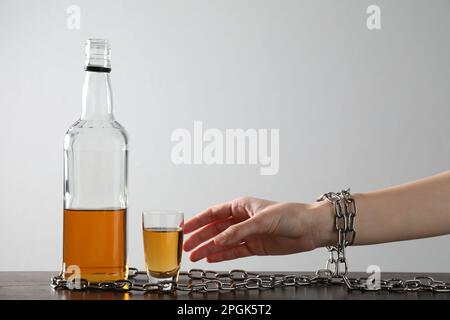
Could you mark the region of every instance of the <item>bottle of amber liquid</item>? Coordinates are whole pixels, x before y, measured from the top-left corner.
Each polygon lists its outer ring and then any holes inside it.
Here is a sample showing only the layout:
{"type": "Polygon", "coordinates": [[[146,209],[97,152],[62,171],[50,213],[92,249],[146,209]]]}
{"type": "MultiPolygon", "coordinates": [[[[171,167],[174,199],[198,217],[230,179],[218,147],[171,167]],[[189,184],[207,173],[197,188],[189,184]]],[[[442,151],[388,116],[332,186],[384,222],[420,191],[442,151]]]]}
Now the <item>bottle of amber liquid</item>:
{"type": "Polygon", "coordinates": [[[68,130],[64,139],[64,199],[63,274],[66,278],[80,271],[81,278],[94,282],[119,280],[127,278],[126,221],[127,199],[127,164],[128,151],[126,130],[115,120],[113,113],[113,104],[110,77],[111,68],[110,61],[110,48],[108,42],[102,39],[89,39],[86,44],[86,71],[82,97],[82,110],[80,118],[68,130]]]}

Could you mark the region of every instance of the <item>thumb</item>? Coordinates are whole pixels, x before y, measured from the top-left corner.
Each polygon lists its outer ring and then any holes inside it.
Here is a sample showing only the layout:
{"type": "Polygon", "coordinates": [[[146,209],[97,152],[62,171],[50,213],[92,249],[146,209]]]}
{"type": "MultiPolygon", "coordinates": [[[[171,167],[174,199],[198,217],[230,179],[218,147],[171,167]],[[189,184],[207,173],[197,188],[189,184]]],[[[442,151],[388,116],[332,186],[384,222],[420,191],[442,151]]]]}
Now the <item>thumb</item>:
{"type": "Polygon", "coordinates": [[[213,239],[214,243],[222,246],[225,245],[232,245],[241,243],[243,239],[251,235],[259,233],[262,229],[258,227],[259,224],[257,219],[251,219],[251,218],[236,224],[229,227],[221,233],[219,234],[213,239]]]}

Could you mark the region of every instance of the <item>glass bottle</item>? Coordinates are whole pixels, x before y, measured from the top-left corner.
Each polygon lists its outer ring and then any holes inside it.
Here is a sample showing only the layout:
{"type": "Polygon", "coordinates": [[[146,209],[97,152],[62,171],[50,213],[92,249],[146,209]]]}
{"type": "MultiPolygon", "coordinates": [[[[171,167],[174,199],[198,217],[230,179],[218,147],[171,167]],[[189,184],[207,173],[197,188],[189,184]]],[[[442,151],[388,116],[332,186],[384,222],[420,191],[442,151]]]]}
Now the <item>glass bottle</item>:
{"type": "Polygon", "coordinates": [[[81,278],[94,282],[119,280],[127,278],[126,217],[127,201],[128,140],[126,130],[114,119],[110,74],[110,48],[107,40],[99,39],[89,39],[86,43],[86,71],[82,97],[82,110],[80,119],[69,128],[64,139],[64,186],[63,275],[67,278],[72,274],[80,272],[81,278]]]}

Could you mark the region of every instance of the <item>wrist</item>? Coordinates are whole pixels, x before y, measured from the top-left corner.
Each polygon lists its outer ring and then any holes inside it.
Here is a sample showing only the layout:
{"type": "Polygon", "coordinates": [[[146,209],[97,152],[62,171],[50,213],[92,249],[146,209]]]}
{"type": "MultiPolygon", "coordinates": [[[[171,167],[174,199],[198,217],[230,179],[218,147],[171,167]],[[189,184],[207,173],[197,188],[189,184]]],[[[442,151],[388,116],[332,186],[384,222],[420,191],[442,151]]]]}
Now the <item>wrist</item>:
{"type": "Polygon", "coordinates": [[[311,231],[314,244],[316,248],[330,246],[336,244],[337,239],[337,235],[335,223],[335,214],[332,205],[329,201],[322,201],[310,204],[310,211],[311,231]]]}

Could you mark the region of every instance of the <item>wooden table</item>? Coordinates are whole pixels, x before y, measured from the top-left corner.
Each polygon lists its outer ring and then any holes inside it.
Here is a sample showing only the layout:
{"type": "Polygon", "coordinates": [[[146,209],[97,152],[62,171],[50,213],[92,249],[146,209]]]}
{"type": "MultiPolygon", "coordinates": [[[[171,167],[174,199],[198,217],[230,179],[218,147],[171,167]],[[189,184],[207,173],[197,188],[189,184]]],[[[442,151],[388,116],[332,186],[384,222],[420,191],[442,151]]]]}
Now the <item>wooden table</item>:
{"type": "MultiPolygon", "coordinates": [[[[126,293],[107,292],[94,290],[84,291],[55,290],[50,287],[49,279],[58,272],[0,272],[0,300],[86,300],[199,300],[210,299],[215,300],[219,299],[230,300],[326,300],[334,299],[341,300],[379,299],[384,300],[410,300],[425,299],[450,300],[450,293],[434,294],[430,292],[391,293],[385,292],[368,292],[362,293],[357,291],[349,292],[343,286],[315,287],[278,287],[273,289],[253,290],[239,290],[232,292],[189,293],[183,292],[177,292],[172,294],[150,293],[145,294],[140,292],[126,293]]],[[[423,273],[383,273],[382,278],[392,278],[411,279],[423,273]]],[[[450,282],[450,274],[446,273],[437,274],[430,274],[436,280],[450,282]]],[[[368,276],[361,273],[351,273],[351,277],[368,276]]]]}

